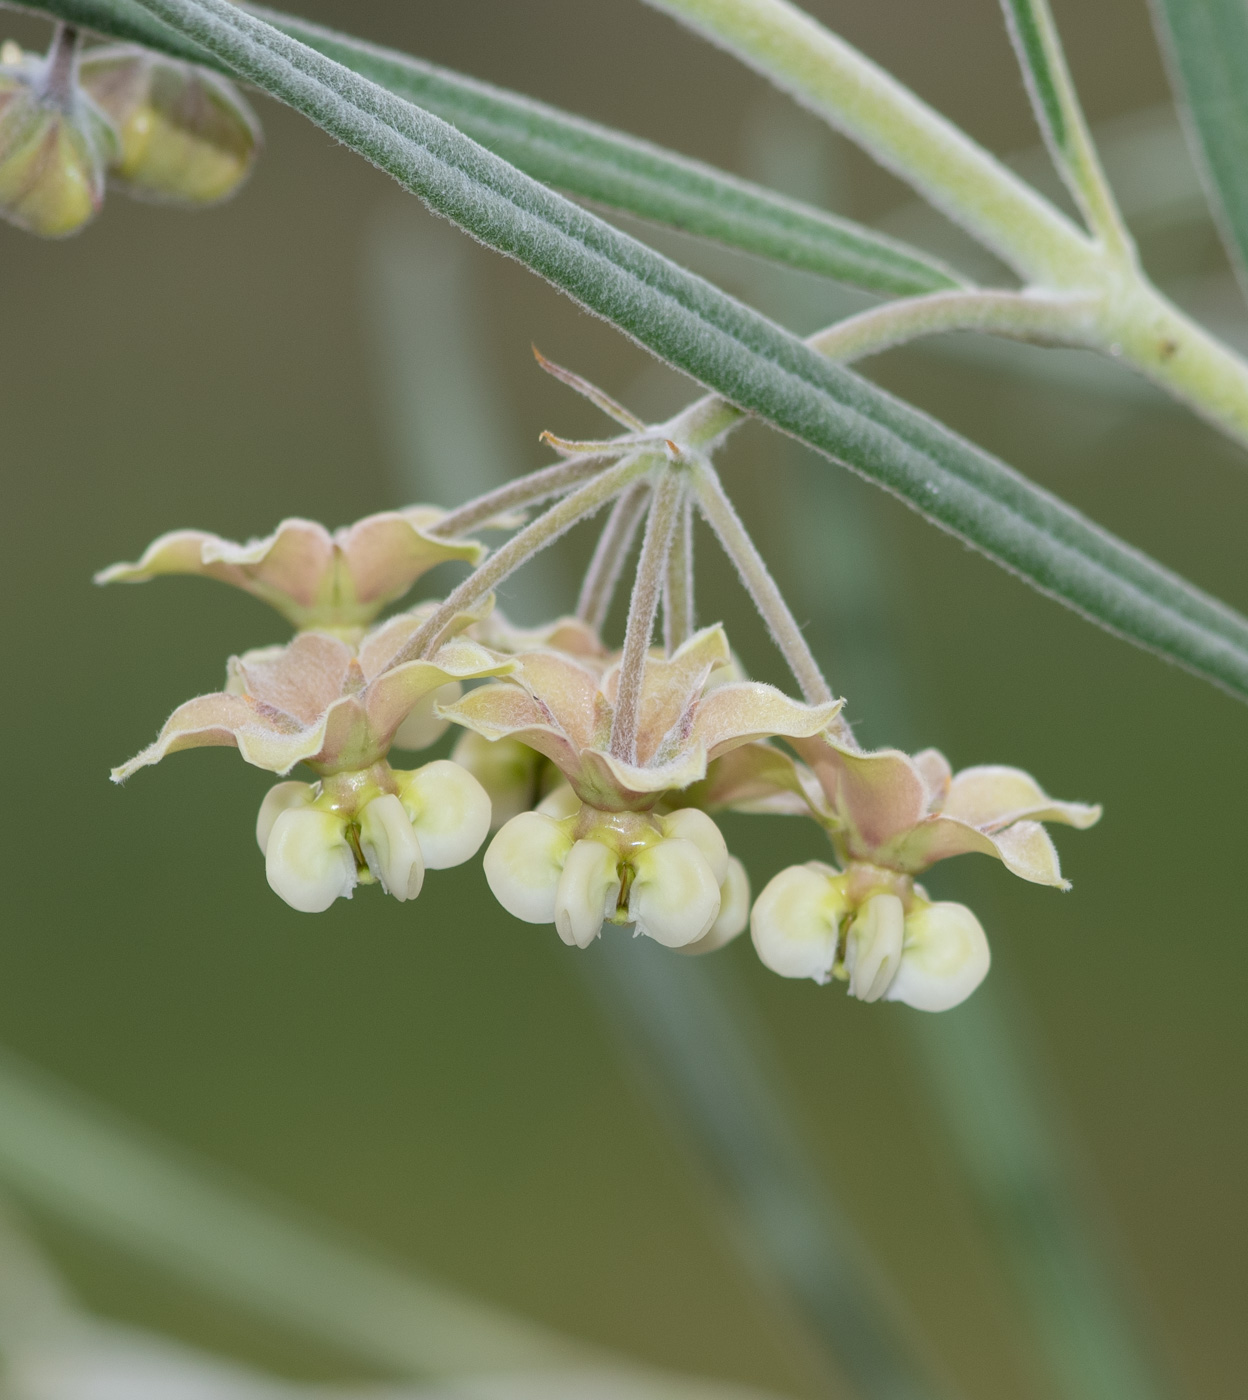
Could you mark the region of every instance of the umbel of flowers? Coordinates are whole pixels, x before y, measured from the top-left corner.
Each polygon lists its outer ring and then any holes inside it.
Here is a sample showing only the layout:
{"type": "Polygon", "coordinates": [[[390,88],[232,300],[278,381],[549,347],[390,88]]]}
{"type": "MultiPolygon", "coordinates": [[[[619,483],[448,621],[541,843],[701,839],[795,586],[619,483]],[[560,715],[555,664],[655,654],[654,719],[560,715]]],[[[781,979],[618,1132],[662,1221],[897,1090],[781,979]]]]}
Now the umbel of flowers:
{"type": "Polygon", "coordinates": [[[226,581],[273,605],[297,631],[291,641],[229,659],[225,689],[180,705],[152,745],[113,773],[118,781],[184,747],[231,745],[249,762],[283,776],[302,763],[314,781],[280,781],[263,801],[256,828],[271,887],[296,910],[319,912],[368,883],[405,902],[419,894],[425,871],[466,862],[494,830],[483,872],[499,903],[521,921],[553,925],[564,943],[585,949],[611,924],[684,952],[712,952],[748,928],[762,963],[786,977],[845,981],[850,995],[937,1011],[959,1004],[985,977],[991,960],[984,929],[965,905],[932,900],[916,878],[939,859],[980,851],[1031,882],[1066,888],[1044,822],[1091,826],[1100,808],[1050,799],[1026,772],[989,765],[954,773],[940,752],[861,751],[794,620],[722,488],[707,453],[723,425],[702,407],[650,429],[594,387],[544,360],[543,366],[612,415],[627,431],[607,442],[569,443],[548,436],[565,460],[447,513],[431,506],[378,514],[333,533],[308,520],[285,520],[271,536],[239,545],[195,530],[162,535],[137,562],[104,570],[100,583],[187,572],[226,581]],[[745,678],[720,625],[694,629],[693,511],[705,517],[729,554],[800,685],[801,700],[745,678]],[[493,588],[547,543],[611,503],[574,615],[531,630],[514,627],[493,609],[493,588]],[[770,878],[751,908],[746,869],[728,850],[713,814],[722,810],[813,818],[828,835],[830,861],[791,866],[770,878]],[[446,598],[377,619],[435,565],[454,560],[475,567],[446,598]],[[617,581],[644,522],[622,649],[610,651],[600,636],[617,581]],[[451,757],[406,770],[390,765],[391,748],[423,749],[453,724],[462,732],[451,757]],[[476,528],[517,529],[492,555],[466,532],[476,528]],[[516,509],[554,500],[527,525],[516,509]],[[652,645],[660,609],[664,645],[652,645]]]}

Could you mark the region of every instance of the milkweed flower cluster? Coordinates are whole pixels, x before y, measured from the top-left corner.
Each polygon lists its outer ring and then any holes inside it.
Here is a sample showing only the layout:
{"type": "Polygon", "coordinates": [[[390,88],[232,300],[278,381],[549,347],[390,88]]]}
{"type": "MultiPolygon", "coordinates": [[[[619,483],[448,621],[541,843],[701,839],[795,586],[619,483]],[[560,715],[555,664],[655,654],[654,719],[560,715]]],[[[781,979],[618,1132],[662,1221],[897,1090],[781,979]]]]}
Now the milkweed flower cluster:
{"type": "Polygon", "coordinates": [[[567,460],[449,513],[430,506],[380,513],[334,533],[311,521],[287,519],[269,537],[240,544],[188,529],[159,537],[136,562],[104,569],[98,582],[140,582],[168,573],[198,574],[240,587],[274,607],[296,631],[289,641],[229,659],[224,689],[179,705],[152,744],[112,774],[117,782],[185,747],[232,746],[249,762],[284,778],[264,798],[255,828],[271,888],[296,910],[318,913],[370,883],[403,903],[419,895],[426,871],[465,863],[487,842],[483,873],[497,901],[519,921],[553,925],[563,943],[584,949],[613,924],[687,954],[717,950],[748,929],[761,962],[784,977],[844,981],[851,996],[938,1012],[962,1002],[986,976],[991,958],[983,926],[965,905],[932,900],[916,878],[937,861],[966,852],[989,854],[1025,880],[1066,889],[1045,822],[1089,827],[1100,808],[1049,798],[1026,772],[994,765],[954,772],[940,752],[862,751],[726,497],[700,442],[678,422],[651,431],[592,386],[547,361],[542,364],[629,428],[609,443],[555,443],[567,460]],[[721,624],[694,629],[691,519],[696,505],[716,529],[802,685],[801,700],[745,677],[721,624]],[[615,500],[575,615],[535,628],[517,628],[493,608],[492,586],[575,520],[615,500]],[[724,811],[808,817],[827,833],[830,860],[791,866],[771,876],[754,902],[744,864],[730,852],[714,815],[724,811]],[[643,515],[646,522],[623,648],[611,651],[600,635],[615,580],[643,515]],[[454,560],[474,570],[449,596],[378,619],[432,567],[454,560]],[[427,748],[451,725],[460,733],[450,756],[410,769],[391,766],[391,750],[427,748]],[[493,554],[464,530],[524,527],[493,554]],[[555,494],[562,501],[528,524],[513,509],[555,494]],[[651,645],[661,599],[665,644],[651,645]],[[300,763],[314,781],[285,778],[300,763]]]}
{"type": "Polygon", "coordinates": [[[232,195],[248,176],[262,140],[257,119],[232,83],[211,71],[132,45],[111,45],[82,51],[77,30],[61,24],[46,55],[25,53],[10,40],[0,52],[0,216],[28,232],[57,239],[80,231],[101,210],[108,182],[138,199],[194,207],[212,205],[232,195]]]}

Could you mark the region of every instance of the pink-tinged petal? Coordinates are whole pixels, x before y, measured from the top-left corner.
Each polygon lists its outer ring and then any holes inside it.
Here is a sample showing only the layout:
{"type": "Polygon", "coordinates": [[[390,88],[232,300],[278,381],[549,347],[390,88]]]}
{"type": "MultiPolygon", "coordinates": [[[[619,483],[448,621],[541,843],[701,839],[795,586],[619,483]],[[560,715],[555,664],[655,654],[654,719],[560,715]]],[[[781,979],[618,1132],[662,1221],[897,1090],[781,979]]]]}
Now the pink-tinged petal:
{"type": "Polygon", "coordinates": [[[885,863],[913,874],[919,873],[940,860],[968,853],[983,853],[1000,859],[1011,872],[1029,881],[1067,889],[1070,884],[1062,879],[1057,852],[1043,827],[1038,822],[1022,821],[1003,831],[992,834],[954,818],[943,815],[926,820],[888,846],[881,856],[885,863]]]}
{"type": "Polygon", "coordinates": [[[295,717],[305,725],[314,723],[330,704],[342,695],[354,668],[358,675],[357,689],[363,686],[363,678],[352,648],[337,638],[323,633],[307,632],[299,634],[285,647],[259,649],[234,660],[231,668],[248,695],[295,717]]]}
{"type": "Polygon", "coordinates": [[[395,732],[416,704],[425,696],[453,680],[499,676],[511,668],[512,663],[471,642],[456,639],[440,649],[434,658],[415,660],[384,672],[368,684],[361,698],[371,731],[384,748],[388,748],[395,732]]]}
{"type": "Polygon", "coordinates": [[[874,859],[879,849],[922,821],[927,812],[928,788],[924,776],[911,758],[898,750],[882,750],[870,753],[852,752],[824,735],[807,739],[793,738],[793,746],[815,772],[825,796],[828,811],[852,855],[861,859],[874,859]]]}
{"type": "Polygon", "coordinates": [[[297,628],[334,628],[363,630],[385,604],[405,594],[418,577],[436,564],[453,558],[476,563],[485,555],[477,541],[437,538],[431,531],[444,513],[432,507],[416,507],[404,512],[387,512],[369,517],[332,535],[319,523],[298,518],[285,519],[271,535],[240,544],[200,531],[177,531],[158,538],[135,564],[115,565],[97,575],[97,582],[141,582],[163,573],[201,574],[237,586],[272,605],[297,628]]]}
{"type": "Polygon", "coordinates": [[[419,577],[441,562],[459,559],[476,565],[485,557],[486,549],[474,540],[435,537],[431,532],[446,513],[434,507],[414,507],[404,512],[385,512],[370,516],[336,533],[333,540],[340,553],[343,575],[340,586],[343,602],[374,605],[373,611],[405,594],[419,577]]]}
{"type": "MultiPolygon", "coordinates": [[[[643,810],[652,806],[665,791],[684,788],[702,779],[706,772],[706,753],[699,744],[688,749],[673,761],[656,767],[646,767],[626,763],[601,750],[588,750],[581,753],[577,771],[565,773],[581,802],[604,811],[643,810]]],[[[537,747],[533,740],[526,739],[532,746],[537,747]]]]}
{"type": "Polygon", "coordinates": [[[800,768],[795,759],[777,747],[761,742],[751,742],[731,750],[709,764],[706,778],[681,792],[675,800],[681,805],[692,805],[711,812],[727,808],[745,812],[781,815],[809,815],[811,808],[802,779],[802,773],[817,788],[812,775],[800,768]]]}
{"type": "Polygon", "coordinates": [[[188,748],[211,746],[236,746],[249,763],[282,774],[303,759],[312,757],[321,748],[322,725],[308,731],[291,717],[242,695],[216,694],[195,698],[177,708],[163,727],[157,741],[128,762],[112,771],[113,781],[122,782],[141,767],[157,763],[167,755],[188,748]]]}
{"type": "Polygon", "coordinates": [[[513,738],[551,759],[565,776],[580,772],[579,748],[552,722],[548,711],[530,694],[516,684],[497,684],[476,688],[453,704],[438,707],[441,715],[491,741],[513,738]]]}
{"type": "Polygon", "coordinates": [[[714,759],[742,744],[772,736],[810,738],[822,732],[843,706],[840,700],[813,706],[792,699],[773,686],[755,682],[738,682],[719,686],[704,697],[697,707],[692,729],[692,737],[704,745],[710,758],[714,759]]]}
{"type": "Polygon", "coordinates": [[[952,781],[952,769],[946,757],[936,748],[928,748],[913,755],[913,761],[922,776],[928,792],[927,812],[934,813],[941,811],[945,805],[952,781]]]}
{"type": "MultiPolygon", "coordinates": [[[[692,726],[694,709],[712,672],[731,661],[731,652],[722,626],[714,625],[694,634],[668,659],[653,655],[647,658],[636,738],[638,756],[643,762],[664,761],[662,755],[673,753],[687,740],[692,726]]],[[[618,690],[618,663],[604,680],[603,690],[613,704],[618,690]]]]}
{"type": "Polygon", "coordinates": [[[545,722],[558,728],[580,749],[604,741],[603,728],[609,733],[610,713],[599,689],[598,677],[583,665],[567,656],[551,651],[538,651],[517,656],[514,677],[537,702],[545,714],[545,722]]]}
{"type": "Polygon", "coordinates": [[[300,610],[313,607],[320,599],[323,583],[330,571],[334,557],[334,546],[329,532],[319,523],[297,518],[282,521],[273,535],[239,544],[213,536],[204,544],[202,552],[204,566],[222,565],[239,570],[247,580],[242,586],[276,607],[293,620],[300,610]]]}
{"type": "Polygon", "coordinates": [[[496,610],[474,629],[474,637],[491,648],[509,653],[518,653],[546,650],[565,653],[595,667],[604,662],[608,653],[596,631],[580,619],[573,617],[562,617],[547,625],[533,628],[527,628],[515,625],[500,611],[496,610]]]}
{"type": "MultiPolygon", "coordinates": [[[[389,618],[370,630],[360,641],[357,653],[366,679],[371,680],[394,663],[394,659],[438,608],[437,602],[427,602],[389,618]]],[[[444,638],[454,638],[486,617],[493,606],[493,594],[487,594],[475,604],[456,615],[443,634],[444,638]]]]}
{"type": "Polygon", "coordinates": [[[987,830],[998,830],[1024,818],[1034,821],[1054,821],[1082,828],[1090,827],[1101,817],[1100,806],[1060,801],[1048,797],[1032,777],[1021,769],[1000,765],[982,765],[962,770],[953,779],[943,809],[945,814],[987,830]]]}

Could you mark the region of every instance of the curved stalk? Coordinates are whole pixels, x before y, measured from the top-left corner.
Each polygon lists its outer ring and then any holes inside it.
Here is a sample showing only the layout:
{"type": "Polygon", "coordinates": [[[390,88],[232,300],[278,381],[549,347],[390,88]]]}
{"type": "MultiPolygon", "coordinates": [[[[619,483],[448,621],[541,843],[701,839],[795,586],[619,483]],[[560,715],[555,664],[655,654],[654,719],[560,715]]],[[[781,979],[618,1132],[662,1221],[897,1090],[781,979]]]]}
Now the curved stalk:
{"type": "Polygon", "coordinates": [[[685,491],[680,502],[679,516],[669,554],[663,596],[665,650],[669,656],[692,635],[695,625],[695,599],[692,525],[693,521],[692,502],[685,491]]]}
{"type": "Polygon", "coordinates": [[[1025,279],[1061,287],[1086,281],[1086,268],[1101,256],[1096,245],[1071,221],[996,158],[867,57],[786,0],[648,0],[692,26],[754,68],[857,143],[992,250],[1025,279]]]}
{"type": "Polygon", "coordinates": [[[581,456],[553,465],[509,482],[450,511],[432,529],[432,533],[450,536],[457,535],[482,525],[493,517],[523,506],[533,504],[571,489],[579,482],[603,470],[604,457],[581,456]]]}
{"type": "Polygon", "coordinates": [[[651,489],[647,483],[638,482],[618,498],[600,537],[583,582],[575,615],[598,632],[602,630],[611,606],[622,567],[646,508],[651,489]]]}
{"type": "MultiPolygon", "coordinates": [[[[798,683],[805,700],[812,704],[826,703],[834,698],[833,692],[818,666],[798,624],[726,493],[713,467],[707,459],[700,459],[692,468],[694,491],[699,509],[718,537],[798,683]]],[[[839,719],[833,725],[848,730],[839,719]]]]}
{"type": "Polygon", "coordinates": [[[610,739],[610,753],[624,762],[637,762],[636,740],[646,661],[683,493],[683,485],[675,470],[668,469],[654,488],[642,550],[631,597],[610,739]]]}
{"type": "Polygon", "coordinates": [[[432,654],[457,615],[479,601],[504,579],[586,516],[598,510],[640,475],[652,468],[653,456],[640,454],[629,458],[604,471],[520,531],[451,592],[444,603],[413,635],[388,664],[394,666],[432,654]]]}

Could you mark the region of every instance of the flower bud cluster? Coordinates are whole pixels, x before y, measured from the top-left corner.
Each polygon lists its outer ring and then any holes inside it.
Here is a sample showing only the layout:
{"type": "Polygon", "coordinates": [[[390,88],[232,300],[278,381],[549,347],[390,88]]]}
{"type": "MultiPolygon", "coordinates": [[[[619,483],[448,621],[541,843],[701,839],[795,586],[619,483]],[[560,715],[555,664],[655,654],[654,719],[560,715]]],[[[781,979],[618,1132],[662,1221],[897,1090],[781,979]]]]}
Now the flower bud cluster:
{"type": "Polygon", "coordinates": [[[517,814],[502,826],[487,851],[483,864],[489,887],[504,908],[526,923],[553,923],[564,944],[585,948],[598,937],[605,923],[634,925],[635,931],[671,948],[700,953],[720,948],[744,930],[748,921],[749,887],[743,865],[730,855],[715,821],[698,809],[682,809],[665,816],[635,812],[602,812],[572,800],[574,810],[566,816],[556,815],[568,790],[564,788],[540,809],[517,814]]]}
{"type": "Polygon", "coordinates": [[[28,232],[57,239],[80,231],[102,208],[106,179],[137,198],[195,207],[215,203],[230,196],[247,177],[260,145],[260,128],[253,113],[230,81],[208,71],[129,44],[97,48],[80,56],[77,33],[61,26],[46,56],[28,54],[9,41],[0,53],[0,216],[28,232]]]}
{"type": "Polygon", "coordinates": [[[350,898],[357,884],[375,883],[402,903],[419,895],[426,870],[454,867],[470,859],[484,842],[490,827],[490,799],[470,773],[450,761],[438,760],[411,771],[394,770],[384,761],[367,770],[337,773],[314,784],[292,781],[279,783],[267,793],[258,815],[256,833],[270,886],[286,903],[303,912],[324,912],[339,898],[350,898]]]}
{"type": "Polygon", "coordinates": [[[920,886],[875,869],[858,867],[844,873],[818,861],[780,871],[762,890],[750,916],[752,940],[762,962],[781,976],[812,979],[822,984],[833,978],[847,982],[849,994],[863,1001],[899,1001],[924,1011],[946,1011],[967,998],[983,980],[990,967],[990,950],[982,927],[973,913],[962,904],[929,901],[920,886]]]}

